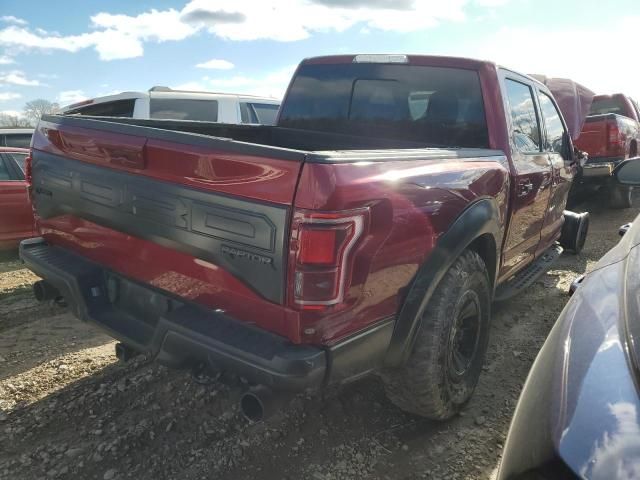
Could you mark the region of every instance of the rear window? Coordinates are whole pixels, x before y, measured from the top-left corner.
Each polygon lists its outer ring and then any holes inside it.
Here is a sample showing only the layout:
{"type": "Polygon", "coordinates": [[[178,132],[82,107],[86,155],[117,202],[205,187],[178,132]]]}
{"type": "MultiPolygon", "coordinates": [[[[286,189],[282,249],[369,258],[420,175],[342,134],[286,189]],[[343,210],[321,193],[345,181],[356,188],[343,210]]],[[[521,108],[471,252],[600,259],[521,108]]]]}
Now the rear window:
{"type": "Polygon", "coordinates": [[[406,140],[434,146],[488,148],[488,137],[484,107],[478,73],[472,70],[440,67],[361,63],[363,64],[304,65],[298,71],[282,109],[279,124],[286,127],[356,135],[406,140]]]}
{"type": "Polygon", "coordinates": [[[11,147],[25,148],[29,148],[31,141],[32,134],[5,134],[4,145],[11,147]]]}
{"type": "Polygon", "coordinates": [[[126,100],[121,100],[92,104],[84,106],[68,112],[66,114],[72,114],[92,116],[124,117],[130,118],[133,116],[135,104],[135,99],[124,99],[126,100]]]}
{"type": "Polygon", "coordinates": [[[594,99],[590,111],[589,115],[611,114],[626,115],[626,111],[625,106],[623,100],[619,97],[613,97],[609,98],[594,99]]]}
{"type": "Polygon", "coordinates": [[[186,120],[216,122],[218,118],[218,102],[214,100],[185,99],[169,98],[152,98],[150,101],[150,117],[156,119],[163,119],[186,120]]]}

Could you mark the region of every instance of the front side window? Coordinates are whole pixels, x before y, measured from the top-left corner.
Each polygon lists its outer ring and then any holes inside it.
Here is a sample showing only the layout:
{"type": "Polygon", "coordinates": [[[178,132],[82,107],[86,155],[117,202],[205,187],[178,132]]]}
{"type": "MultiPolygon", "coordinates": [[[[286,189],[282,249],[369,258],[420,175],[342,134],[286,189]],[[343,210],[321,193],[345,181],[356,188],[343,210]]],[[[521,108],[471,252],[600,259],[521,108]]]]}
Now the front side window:
{"type": "Polygon", "coordinates": [[[481,86],[477,71],[458,68],[388,64],[353,63],[349,64],[321,65],[310,64],[300,67],[292,84],[285,103],[281,107],[279,125],[284,127],[415,142],[428,146],[487,148],[489,143],[481,86]]]}
{"type": "Polygon", "coordinates": [[[279,106],[280,105],[249,102],[240,102],[241,118],[241,122],[247,124],[252,124],[275,125],[279,106]]]}
{"type": "Polygon", "coordinates": [[[536,111],[532,89],[527,85],[513,80],[507,79],[506,84],[507,95],[509,104],[509,110],[513,131],[512,135],[517,149],[523,153],[536,153],[540,152],[541,138],[539,124],[536,111]]]}
{"type": "Polygon", "coordinates": [[[563,141],[563,135],[565,131],[560,115],[556,107],[550,97],[542,91],[539,96],[540,107],[544,121],[546,133],[546,140],[545,151],[555,152],[561,154],[562,154],[563,141]]]}
{"type": "Polygon", "coordinates": [[[12,152],[14,153],[7,153],[8,156],[13,159],[23,173],[24,173],[25,169],[25,163],[27,155],[28,154],[22,153],[18,153],[12,152]]]}
{"type": "Polygon", "coordinates": [[[277,114],[279,109],[279,105],[272,104],[256,103],[250,103],[253,109],[257,119],[258,123],[265,125],[274,125],[276,122],[277,114]]]}
{"type": "Polygon", "coordinates": [[[192,99],[170,98],[152,98],[150,101],[150,117],[153,119],[163,119],[184,120],[199,121],[216,122],[218,118],[218,100],[192,99]]]}

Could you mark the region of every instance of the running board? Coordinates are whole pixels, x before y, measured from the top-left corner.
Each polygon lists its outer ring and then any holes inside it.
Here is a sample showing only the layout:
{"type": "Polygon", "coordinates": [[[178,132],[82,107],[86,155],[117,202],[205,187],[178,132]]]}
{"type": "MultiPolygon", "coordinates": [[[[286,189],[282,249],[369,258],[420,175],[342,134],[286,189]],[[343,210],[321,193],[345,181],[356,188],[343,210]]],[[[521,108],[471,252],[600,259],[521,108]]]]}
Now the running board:
{"type": "Polygon", "coordinates": [[[496,288],[494,301],[504,301],[512,297],[521,292],[531,285],[552,266],[562,253],[564,249],[558,244],[554,244],[533,262],[508,280],[496,288]]]}

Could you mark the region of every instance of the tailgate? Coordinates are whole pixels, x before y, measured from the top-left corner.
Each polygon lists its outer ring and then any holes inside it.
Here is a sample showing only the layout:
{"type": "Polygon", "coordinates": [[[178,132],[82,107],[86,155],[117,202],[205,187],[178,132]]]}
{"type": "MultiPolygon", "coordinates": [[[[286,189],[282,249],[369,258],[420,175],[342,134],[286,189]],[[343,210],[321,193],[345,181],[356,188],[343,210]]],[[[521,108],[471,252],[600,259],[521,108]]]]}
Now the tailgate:
{"type": "Polygon", "coordinates": [[[591,158],[608,157],[616,154],[616,152],[612,152],[609,147],[608,137],[609,131],[609,123],[616,125],[615,117],[610,115],[599,115],[587,117],[580,135],[576,143],[577,148],[588,153],[591,158]]]}
{"type": "Polygon", "coordinates": [[[235,295],[281,304],[284,300],[284,282],[288,225],[298,176],[305,155],[300,152],[186,133],[86,119],[51,116],[40,122],[33,141],[33,183],[34,201],[41,231],[50,243],[62,244],[132,278],[157,285],[172,292],[214,306],[224,305],[235,295]],[[184,283],[191,286],[186,294],[184,283]]]}

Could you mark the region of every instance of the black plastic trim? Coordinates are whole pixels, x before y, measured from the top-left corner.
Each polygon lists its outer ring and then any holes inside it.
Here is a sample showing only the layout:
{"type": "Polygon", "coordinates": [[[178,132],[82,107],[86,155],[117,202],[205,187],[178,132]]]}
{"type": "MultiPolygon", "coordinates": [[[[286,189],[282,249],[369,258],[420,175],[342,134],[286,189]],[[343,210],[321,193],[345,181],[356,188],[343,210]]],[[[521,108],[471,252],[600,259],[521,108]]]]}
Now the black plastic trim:
{"type": "MultiPolygon", "coordinates": [[[[390,343],[386,354],[385,365],[393,367],[402,365],[408,358],[412,349],[420,323],[420,314],[425,308],[438,284],[448,269],[459,255],[475,240],[486,233],[493,236],[496,249],[495,257],[497,264],[495,270],[497,274],[499,263],[503,229],[501,227],[499,211],[495,200],[489,199],[482,199],[468,206],[459,216],[445,233],[441,235],[433,251],[419,269],[415,277],[398,316],[390,343]]],[[[495,276],[492,283],[495,285],[495,276]]]]}
{"type": "Polygon", "coordinates": [[[344,383],[356,380],[383,367],[385,354],[390,342],[394,326],[395,316],[382,321],[360,333],[356,334],[329,348],[329,357],[332,383],[344,383]]]}
{"type": "Polygon", "coordinates": [[[212,193],[77,161],[35,150],[33,154],[33,179],[34,205],[39,216],[44,219],[70,214],[119,231],[142,238],[216,264],[227,270],[270,301],[282,303],[284,295],[284,251],[289,209],[279,205],[260,203],[212,193]]]}

